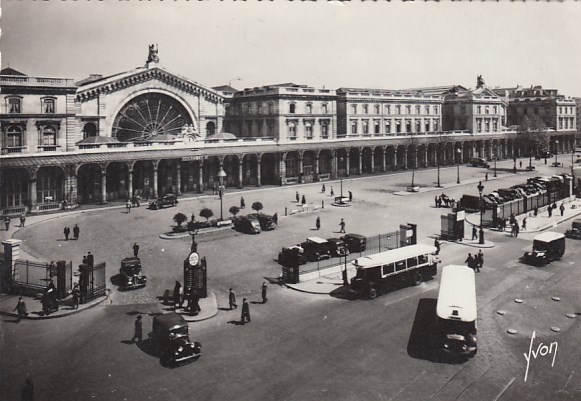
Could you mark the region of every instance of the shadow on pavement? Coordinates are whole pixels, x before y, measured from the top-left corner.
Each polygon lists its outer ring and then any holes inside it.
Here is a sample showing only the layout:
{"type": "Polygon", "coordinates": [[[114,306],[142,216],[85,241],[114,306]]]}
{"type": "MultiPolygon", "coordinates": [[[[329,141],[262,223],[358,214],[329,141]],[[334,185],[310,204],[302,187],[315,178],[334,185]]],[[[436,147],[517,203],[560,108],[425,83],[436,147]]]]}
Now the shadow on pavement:
{"type": "Polygon", "coordinates": [[[446,355],[440,352],[435,348],[433,339],[436,332],[436,311],[437,299],[429,298],[422,298],[418,303],[415,317],[407,347],[407,352],[410,357],[417,359],[421,359],[436,363],[457,364],[466,362],[468,358],[459,358],[446,355]]]}
{"type": "Polygon", "coordinates": [[[226,323],[232,324],[237,326],[241,326],[245,325],[245,323],[238,320],[231,320],[233,321],[229,321],[226,323]]]}
{"type": "Polygon", "coordinates": [[[111,276],[110,280],[111,284],[117,287],[121,286],[123,282],[123,277],[121,274],[117,274],[112,276],[111,276]]]}

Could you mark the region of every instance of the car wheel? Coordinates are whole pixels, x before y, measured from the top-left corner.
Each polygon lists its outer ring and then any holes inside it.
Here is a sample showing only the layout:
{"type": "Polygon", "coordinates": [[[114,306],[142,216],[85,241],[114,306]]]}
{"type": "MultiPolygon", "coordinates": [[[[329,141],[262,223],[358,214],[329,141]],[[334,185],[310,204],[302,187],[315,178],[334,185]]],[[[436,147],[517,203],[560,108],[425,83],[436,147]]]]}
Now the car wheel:
{"type": "Polygon", "coordinates": [[[370,287],[369,290],[369,297],[370,299],[374,299],[377,298],[378,294],[378,292],[376,288],[374,287],[370,287]]]}
{"type": "Polygon", "coordinates": [[[415,273],[414,276],[414,281],[413,281],[415,286],[419,286],[422,282],[422,275],[419,273],[415,273]]]}

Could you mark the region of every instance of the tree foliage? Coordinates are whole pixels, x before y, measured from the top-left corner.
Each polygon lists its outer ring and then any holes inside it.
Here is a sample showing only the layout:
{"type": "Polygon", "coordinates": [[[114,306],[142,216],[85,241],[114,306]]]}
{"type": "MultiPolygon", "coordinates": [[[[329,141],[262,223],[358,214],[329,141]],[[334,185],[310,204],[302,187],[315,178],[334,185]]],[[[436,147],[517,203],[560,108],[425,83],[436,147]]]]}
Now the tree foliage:
{"type": "Polygon", "coordinates": [[[180,212],[180,213],[175,214],[173,218],[173,221],[177,223],[178,227],[182,227],[180,226],[187,220],[187,216],[184,214],[180,212]]]}
{"type": "Polygon", "coordinates": [[[214,215],[212,210],[208,208],[205,208],[200,211],[199,215],[204,218],[208,221],[208,219],[209,219],[214,215]]]}
{"type": "Polygon", "coordinates": [[[539,116],[534,115],[533,117],[525,116],[518,128],[516,141],[520,149],[523,151],[524,155],[530,157],[535,156],[540,152],[547,148],[548,144],[548,138],[547,129],[544,123],[539,116]]]}
{"type": "Polygon", "coordinates": [[[256,211],[257,213],[261,211],[263,208],[263,204],[261,202],[257,201],[252,204],[252,209],[256,211]]]}
{"type": "Polygon", "coordinates": [[[239,213],[240,209],[240,208],[236,206],[232,206],[229,208],[229,212],[234,216],[235,216],[239,213]]]}

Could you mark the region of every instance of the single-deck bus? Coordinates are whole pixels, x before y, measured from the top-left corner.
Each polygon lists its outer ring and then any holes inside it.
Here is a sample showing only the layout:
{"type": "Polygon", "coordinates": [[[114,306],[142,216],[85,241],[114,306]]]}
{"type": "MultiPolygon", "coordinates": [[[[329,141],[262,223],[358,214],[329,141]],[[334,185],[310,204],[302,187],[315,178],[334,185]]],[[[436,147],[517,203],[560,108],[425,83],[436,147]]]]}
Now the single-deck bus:
{"type": "Polygon", "coordinates": [[[440,285],[436,309],[436,345],[438,349],[451,354],[468,357],[473,357],[477,352],[477,340],[476,336],[477,330],[477,312],[475,282],[475,275],[474,270],[466,266],[458,265],[449,265],[442,268],[440,285]]]}
{"type": "Polygon", "coordinates": [[[420,285],[424,277],[437,275],[437,265],[440,261],[435,254],[437,250],[433,245],[417,244],[358,258],[351,263],[357,270],[356,274],[351,283],[351,291],[356,293],[360,296],[366,296],[373,299],[395,282],[405,282],[420,285]]]}

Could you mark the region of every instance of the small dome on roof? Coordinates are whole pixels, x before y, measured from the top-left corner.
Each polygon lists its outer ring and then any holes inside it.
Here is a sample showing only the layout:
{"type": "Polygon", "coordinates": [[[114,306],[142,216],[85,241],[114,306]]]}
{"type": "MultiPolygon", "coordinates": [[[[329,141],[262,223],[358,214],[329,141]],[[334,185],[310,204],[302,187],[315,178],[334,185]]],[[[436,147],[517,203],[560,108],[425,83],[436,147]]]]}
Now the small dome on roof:
{"type": "Polygon", "coordinates": [[[225,132],[221,132],[209,136],[205,139],[212,140],[228,140],[237,139],[237,138],[234,134],[225,132]]]}

